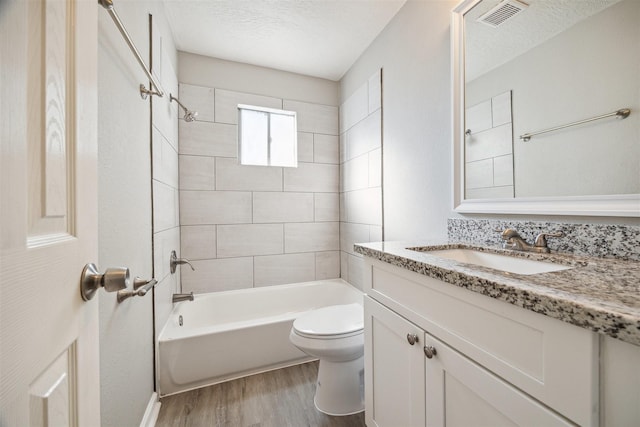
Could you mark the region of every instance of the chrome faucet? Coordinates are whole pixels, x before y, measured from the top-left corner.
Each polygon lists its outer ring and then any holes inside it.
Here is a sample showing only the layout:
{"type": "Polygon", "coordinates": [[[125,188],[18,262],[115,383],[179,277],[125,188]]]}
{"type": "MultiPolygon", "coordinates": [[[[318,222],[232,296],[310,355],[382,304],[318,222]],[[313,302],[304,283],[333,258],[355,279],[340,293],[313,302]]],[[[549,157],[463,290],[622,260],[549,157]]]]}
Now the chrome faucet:
{"type": "Polygon", "coordinates": [[[191,293],[187,294],[181,293],[183,294],[173,294],[172,297],[172,303],[175,303],[183,301],[194,301],[194,296],[192,291],[191,293]]]}
{"type": "Polygon", "coordinates": [[[503,230],[501,236],[504,241],[502,245],[502,248],[523,251],[541,253],[549,253],[550,251],[547,245],[546,237],[562,237],[565,235],[562,231],[550,233],[541,233],[536,236],[534,244],[532,245],[528,243],[520,236],[516,230],[509,228],[503,230]]]}

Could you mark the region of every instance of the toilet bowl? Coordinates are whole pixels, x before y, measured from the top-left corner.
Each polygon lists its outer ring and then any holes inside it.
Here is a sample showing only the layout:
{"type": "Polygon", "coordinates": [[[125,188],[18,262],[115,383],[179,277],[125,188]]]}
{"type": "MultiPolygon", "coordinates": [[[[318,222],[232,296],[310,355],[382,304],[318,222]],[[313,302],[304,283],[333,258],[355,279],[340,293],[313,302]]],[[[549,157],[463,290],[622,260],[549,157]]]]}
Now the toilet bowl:
{"type": "Polygon", "coordinates": [[[290,332],[290,341],[303,352],[319,359],[318,376],[314,404],[318,410],[329,415],[349,415],[364,411],[364,392],[363,388],[364,366],[364,357],[363,310],[362,305],[355,303],[344,305],[328,306],[305,313],[296,319],[290,332]]]}

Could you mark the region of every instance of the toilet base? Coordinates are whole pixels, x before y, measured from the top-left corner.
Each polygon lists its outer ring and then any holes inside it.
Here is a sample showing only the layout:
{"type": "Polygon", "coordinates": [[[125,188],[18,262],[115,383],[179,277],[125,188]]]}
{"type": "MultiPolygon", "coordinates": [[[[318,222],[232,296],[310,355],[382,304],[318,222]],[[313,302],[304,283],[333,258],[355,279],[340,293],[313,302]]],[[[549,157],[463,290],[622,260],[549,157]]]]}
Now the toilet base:
{"type": "Polygon", "coordinates": [[[315,406],[319,411],[331,416],[342,416],[355,414],[364,411],[364,357],[362,356],[351,361],[343,362],[331,362],[326,360],[320,359],[314,402],[315,406]]]}

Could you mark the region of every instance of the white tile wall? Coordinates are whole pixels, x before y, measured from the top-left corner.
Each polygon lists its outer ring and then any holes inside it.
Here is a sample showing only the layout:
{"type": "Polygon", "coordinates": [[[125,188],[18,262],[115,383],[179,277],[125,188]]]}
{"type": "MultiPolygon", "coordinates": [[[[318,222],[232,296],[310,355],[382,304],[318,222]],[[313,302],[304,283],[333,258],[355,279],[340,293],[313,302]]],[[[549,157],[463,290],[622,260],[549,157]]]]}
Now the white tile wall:
{"type": "Polygon", "coordinates": [[[369,110],[369,92],[368,85],[364,84],[345,100],[340,109],[340,123],[342,131],[352,128],[357,123],[367,117],[369,110]]]}
{"type": "Polygon", "coordinates": [[[188,259],[193,260],[216,258],[216,225],[203,225],[199,226],[182,226],[180,230],[181,243],[180,247],[182,256],[188,259]]]}
{"type": "Polygon", "coordinates": [[[504,186],[513,185],[513,155],[507,155],[494,158],[494,186],[504,186]]]}
{"type": "Polygon", "coordinates": [[[494,97],[467,110],[467,122],[472,124],[466,126],[472,130],[472,135],[465,137],[465,177],[466,197],[470,198],[487,197],[496,198],[513,197],[513,135],[511,101],[511,90],[494,97]],[[490,126],[485,131],[480,128],[490,126]]]}
{"type": "MultiPolygon", "coordinates": [[[[214,121],[214,89],[205,87],[186,84],[181,84],[179,92],[179,100],[189,110],[198,112],[197,120],[212,122],[214,121]]],[[[183,116],[184,111],[181,108],[179,112],[179,117],[183,116]]]]}
{"type": "Polygon", "coordinates": [[[172,187],[177,188],[178,186],[178,154],[176,150],[157,129],[153,126],[152,135],[153,175],[153,179],[157,180],[172,187]]]}
{"type": "Polygon", "coordinates": [[[473,135],[488,129],[491,129],[492,125],[492,121],[491,100],[487,100],[474,106],[467,108],[465,118],[465,129],[470,129],[473,135]]]}
{"type": "Polygon", "coordinates": [[[283,183],[282,176],[283,172],[281,167],[240,165],[236,159],[218,157],[216,160],[216,190],[255,191],[282,191],[283,183]]]}
{"type": "Polygon", "coordinates": [[[315,134],[313,142],[313,162],[320,163],[339,164],[339,137],[334,135],[315,134]]]}
{"type": "MultiPolygon", "coordinates": [[[[283,108],[283,103],[281,99],[277,98],[219,89],[215,89],[215,122],[222,123],[237,124],[238,113],[237,108],[238,104],[244,104],[263,107],[281,109],[283,108]]],[[[298,130],[304,130],[299,127],[298,130]]]]}
{"type": "Polygon", "coordinates": [[[349,160],[381,147],[381,110],[377,110],[366,118],[347,131],[347,155],[346,159],[349,160]]]}
{"type": "MultiPolygon", "coordinates": [[[[152,136],[153,182],[153,276],[158,282],[154,290],[153,304],[154,310],[154,320],[157,325],[164,325],[172,309],[171,295],[180,289],[179,274],[170,274],[169,262],[171,251],[175,250],[180,254],[179,199],[179,163],[178,159],[179,145],[179,135],[178,104],[169,101],[169,93],[179,94],[176,72],[170,59],[176,53],[167,51],[167,43],[163,43],[163,36],[157,33],[154,37],[154,70],[167,94],[165,98],[155,99],[152,103],[152,136]]],[[[161,328],[157,328],[155,339],[160,332],[161,328]]],[[[126,209],[135,209],[135,207],[122,207],[126,209]]]]}
{"type": "Polygon", "coordinates": [[[180,184],[179,186],[181,190],[215,190],[215,157],[179,155],[179,176],[180,184]]]}
{"type": "Polygon", "coordinates": [[[314,194],[310,193],[265,192],[253,192],[253,223],[274,223],[297,222],[314,222],[314,194]]]}
{"type": "MultiPolygon", "coordinates": [[[[159,282],[171,276],[170,269],[170,255],[172,250],[176,250],[179,255],[180,251],[180,230],[178,227],[175,227],[154,233],[154,278],[159,282]]],[[[176,285],[177,283],[176,279],[171,282],[176,285]]],[[[174,279],[178,276],[174,274],[173,277],[174,279]]],[[[176,291],[174,287],[172,291],[176,291]]]]}
{"type": "Polygon", "coordinates": [[[297,132],[298,143],[297,147],[298,159],[299,162],[313,162],[314,152],[314,142],[313,144],[314,135],[313,133],[303,132],[297,132]]]}
{"type": "Polygon", "coordinates": [[[309,132],[333,135],[339,135],[338,107],[288,100],[284,100],[283,105],[283,109],[291,111],[296,111],[297,115],[297,123],[298,131],[305,132],[309,132]]]}
{"type": "Polygon", "coordinates": [[[368,154],[364,154],[343,163],[342,168],[342,179],[343,191],[350,191],[369,188],[369,173],[370,167],[368,154]]]}
{"type": "Polygon", "coordinates": [[[369,187],[382,187],[382,152],[381,147],[368,153],[369,167],[369,187]]]}
{"type": "Polygon", "coordinates": [[[315,276],[317,280],[329,279],[339,277],[340,275],[340,251],[330,251],[326,252],[315,252],[315,276]]]}
{"type": "Polygon", "coordinates": [[[382,107],[382,79],[381,81],[382,70],[380,70],[377,72],[368,79],[368,113],[370,114],[374,112],[382,107]]]}
{"type": "Polygon", "coordinates": [[[312,252],[339,250],[339,222],[326,222],[324,223],[293,223],[285,224],[285,237],[284,241],[285,245],[285,253],[312,252]]]}
{"type": "Polygon", "coordinates": [[[474,133],[469,137],[466,138],[465,145],[465,157],[468,162],[504,155],[512,154],[512,129],[511,124],[507,124],[478,133],[474,133]]]}
{"type": "Polygon", "coordinates": [[[376,242],[383,241],[383,227],[381,226],[376,226],[370,225],[369,228],[369,238],[371,242],[376,242]]]}
{"type": "Polygon", "coordinates": [[[178,193],[176,189],[163,183],[153,180],[153,208],[154,212],[153,221],[153,228],[154,232],[162,231],[174,227],[178,227],[179,223],[178,216],[178,193]]]}
{"type": "MultiPolygon", "coordinates": [[[[153,234],[154,277],[158,282],[153,292],[154,304],[154,313],[156,318],[157,324],[164,325],[169,316],[173,307],[171,300],[171,295],[179,291],[179,287],[180,270],[171,275],[169,268],[169,260],[172,249],[180,252],[180,230],[177,226],[167,230],[158,232],[153,234]]],[[[157,328],[156,337],[160,332],[161,328],[157,328]]]]}
{"type": "Polygon", "coordinates": [[[465,163],[465,188],[472,189],[489,187],[493,187],[493,159],[488,159],[465,163]]]}
{"type": "Polygon", "coordinates": [[[339,201],[340,151],[337,107],[268,97],[226,90],[183,85],[181,93],[189,107],[203,112],[195,126],[185,123],[181,124],[180,164],[182,252],[185,257],[195,260],[196,272],[184,270],[182,278],[184,291],[205,292],[340,277],[339,201]],[[237,157],[237,103],[292,110],[298,113],[298,168],[281,168],[238,165],[237,157]]]}
{"type": "Polygon", "coordinates": [[[354,243],[362,243],[382,240],[382,92],[381,69],[365,81],[341,106],[341,128],[340,151],[341,174],[340,213],[340,259],[341,277],[362,290],[362,260],[353,250],[354,243]]]}
{"type": "Polygon", "coordinates": [[[340,248],[341,250],[350,254],[355,254],[352,246],[356,243],[365,243],[370,241],[369,225],[365,224],[359,224],[343,222],[340,227],[340,248]]]}
{"type": "Polygon", "coordinates": [[[195,272],[188,268],[182,268],[181,272],[181,276],[183,292],[192,292],[197,293],[249,288],[253,286],[253,257],[244,257],[242,258],[233,258],[201,260],[192,262],[195,272]]]}
{"type": "Polygon", "coordinates": [[[315,253],[303,253],[301,254],[292,254],[265,256],[258,256],[254,258],[254,276],[255,286],[266,286],[311,281],[316,278],[315,269],[315,253]]]}
{"type": "Polygon", "coordinates": [[[511,94],[511,91],[508,91],[492,98],[492,126],[495,127],[512,122],[511,94]]]}
{"type": "Polygon", "coordinates": [[[217,225],[217,258],[280,254],[284,252],[284,245],[283,224],[243,224],[239,225],[217,225]]]}
{"type": "Polygon", "coordinates": [[[382,192],[381,187],[375,187],[346,193],[347,221],[353,223],[376,225],[382,225],[382,211],[379,206],[382,206],[382,192]]]}
{"type": "Polygon", "coordinates": [[[357,288],[363,291],[363,260],[359,255],[347,254],[348,272],[348,282],[357,288]]]}
{"type": "Polygon", "coordinates": [[[314,196],[314,219],[316,222],[335,221],[339,221],[339,195],[336,193],[316,193],[314,196]]]}
{"type": "Polygon", "coordinates": [[[238,150],[237,139],[237,126],[233,125],[216,123],[202,122],[197,121],[188,123],[181,120],[179,121],[180,141],[180,154],[229,157],[237,157],[238,150]]]}
{"type": "Polygon", "coordinates": [[[493,187],[473,189],[467,189],[465,192],[465,197],[470,199],[483,198],[481,199],[494,198],[514,198],[514,186],[505,186],[503,187],[493,187]]]}
{"type": "Polygon", "coordinates": [[[184,190],[180,192],[180,225],[226,224],[251,223],[252,219],[252,198],[250,192],[236,192],[226,191],[222,192],[200,191],[188,191],[184,190]]]}
{"type": "Polygon", "coordinates": [[[303,192],[301,191],[314,192],[338,192],[339,188],[339,165],[311,163],[299,163],[297,168],[284,168],[284,191],[303,192]]]}

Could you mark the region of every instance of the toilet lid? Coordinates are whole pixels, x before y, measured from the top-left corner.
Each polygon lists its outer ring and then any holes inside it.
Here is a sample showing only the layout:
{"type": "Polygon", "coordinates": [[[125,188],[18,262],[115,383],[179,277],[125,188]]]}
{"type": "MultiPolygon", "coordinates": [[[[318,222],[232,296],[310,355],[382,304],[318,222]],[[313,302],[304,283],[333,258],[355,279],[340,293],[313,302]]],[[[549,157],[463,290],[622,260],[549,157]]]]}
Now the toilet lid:
{"type": "Polygon", "coordinates": [[[314,310],[300,316],[294,321],[293,326],[295,332],[301,335],[320,336],[331,336],[349,334],[363,330],[364,318],[363,309],[361,305],[357,303],[353,304],[330,306],[314,310]]]}

